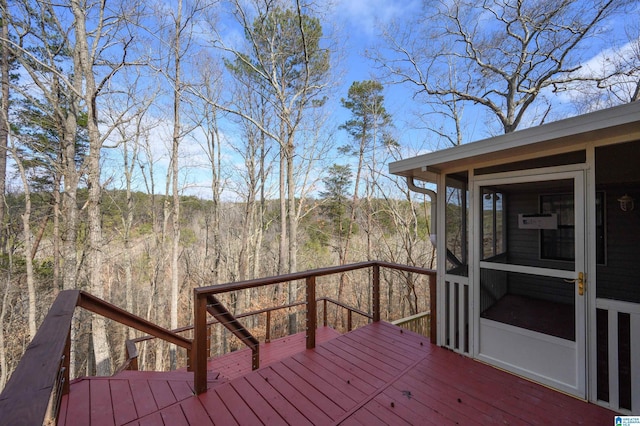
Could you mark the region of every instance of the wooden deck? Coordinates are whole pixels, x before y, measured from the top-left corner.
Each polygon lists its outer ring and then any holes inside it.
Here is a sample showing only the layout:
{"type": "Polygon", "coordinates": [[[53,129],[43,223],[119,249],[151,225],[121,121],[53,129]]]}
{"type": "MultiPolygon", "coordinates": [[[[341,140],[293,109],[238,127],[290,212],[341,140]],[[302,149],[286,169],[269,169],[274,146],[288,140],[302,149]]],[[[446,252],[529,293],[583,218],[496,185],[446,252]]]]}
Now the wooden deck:
{"type": "Polygon", "coordinates": [[[228,369],[228,377],[211,373],[207,392],[197,397],[193,395],[192,373],[182,372],[159,373],[129,372],[122,376],[78,380],[72,384],[69,396],[64,398],[59,425],[234,425],[325,424],[366,425],[437,424],[611,424],[615,413],[557,392],[430,344],[424,337],[380,321],[319,344],[313,351],[304,349],[292,355],[283,349],[280,353],[284,358],[263,364],[259,370],[245,373],[233,368],[228,369]]]}
{"type": "MultiPolygon", "coordinates": [[[[274,340],[269,343],[260,345],[260,366],[265,366],[305,350],[306,346],[306,333],[298,333],[293,335],[274,340]]],[[[251,353],[250,349],[246,348],[241,350],[218,357],[209,361],[207,368],[208,372],[215,372],[219,373],[221,378],[230,379],[245,375],[251,371],[251,353]]],[[[321,327],[316,330],[316,342],[320,344],[341,335],[331,327],[321,327]]]]}

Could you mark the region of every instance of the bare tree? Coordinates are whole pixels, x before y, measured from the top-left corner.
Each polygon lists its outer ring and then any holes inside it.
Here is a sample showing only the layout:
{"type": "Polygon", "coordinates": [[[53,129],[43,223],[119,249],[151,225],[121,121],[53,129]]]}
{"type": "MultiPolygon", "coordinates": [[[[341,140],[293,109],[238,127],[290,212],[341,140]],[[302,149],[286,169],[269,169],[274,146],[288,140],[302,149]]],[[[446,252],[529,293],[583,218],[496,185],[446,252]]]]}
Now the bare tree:
{"type": "Polygon", "coordinates": [[[0,94],[0,225],[2,228],[0,231],[0,249],[5,251],[4,230],[5,202],[7,153],[9,130],[9,97],[10,75],[10,51],[8,47],[9,31],[9,21],[7,18],[7,4],[6,0],[0,0],[0,11],[1,15],[0,30],[0,83],[1,87],[0,94]]]}
{"type": "Polygon", "coordinates": [[[34,276],[33,259],[31,255],[33,246],[33,238],[30,227],[31,213],[31,193],[28,178],[21,158],[16,147],[12,146],[10,150],[11,156],[18,168],[23,185],[25,201],[24,210],[21,216],[23,228],[24,240],[24,246],[28,302],[28,315],[29,337],[31,341],[35,335],[37,330],[36,321],[36,296],[34,276]]]}
{"type": "Polygon", "coordinates": [[[7,276],[2,295],[2,303],[0,307],[0,388],[3,388],[9,377],[9,364],[7,354],[7,347],[5,339],[5,320],[8,309],[8,302],[11,289],[11,281],[10,276],[7,276]]]}
{"type": "MultiPolygon", "coordinates": [[[[588,61],[582,69],[576,71],[576,76],[595,75],[599,77],[596,81],[580,81],[568,86],[567,92],[580,113],[584,113],[625,103],[640,101],[640,21],[635,20],[624,28],[624,33],[619,40],[612,40],[610,47],[588,61]]],[[[640,9],[634,14],[640,19],[640,9]]]]}
{"type": "Polygon", "coordinates": [[[199,144],[206,155],[211,174],[210,187],[211,192],[212,208],[205,216],[205,226],[204,257],[208,264],[206,278],[214,283],[219,282],[220,273],[219,268],[222,260],[221,221],[221,200],[225,177],[222,164],[222,146],[223,142],[219,122],[221,113],[216,106],[223,90],[222,71],[217,65],[219,59],[202,52],[195,61],[194,65],[197,81],[197,96],[194,96],[188,106],[190,110],[186,117],[199,132],[194,132],[193,137],[199,144]]]}
{"type": "MultiPolygon", "coordinates": [[[[131,35],[122,29],[125,22],[121,14],[131,15],[135,9],[135,3],[122,8],[108,9],[105,3],[91,4],[78,0],[73,0],[64,5],[55,5],[49,2],[24,0],[13,5],[11,24],[15,34],[15,41],[7,40],[13,54],[39,92],[38,96],[45,100],[53,110],[55,125],[61,141],[60,167],[65,189],[62,200],[65,222],[63,257],[63,288],[76,288],[80,263],[76,246],[79,214],[77,203],[77,191],[81,176],[86,173],[89,197],[86,205],[89,239],[88,256],[90,290],[99,297],[103,296],[101,271],[102,259],[102,237],[100,207],[101,190],[100,173],[100,160],[102,145],[111,129],[101,130],[98,124],[98,98],[115,75],[126,63],[127,48],[132,40],[131,35]],[[85,124],[89,152],[79,159],[77,148],[77,138],[81,122],[85,124]]],[[[109,351],[103,319],[94,319],[93,333],[98,375],[110,372],[109,351]]],[[[30,91],[22,91],[23,96],[32,96],[30,91]]]]}
{"type": "MultiPolygon", "coordinates": [[[[329,68],[329,51],[321,47],[322,29],[319,19],[310,15],[311,9],[297,1],[292,5],[284,1],[253,0],[249,2],[234,0],[233,13],[245,34],[246,44],[244,50],[225,44],[221,35],[216,37],[215,44],[234,58],[228,63],[233,73],[252,79],[253,90],[262,93],[277,119],[270,128],[261,119],[223,104],[217,106],[222,110],[237,114],[254,125],[262,132],[277,143],[280,149],[279,171],[280,231],[278,274],[297,270],[297,229],[298,211],[294,160],[296,153],[298,131],[309,109],[322,105],[324,92],[328,84],[327,79],[329,68]]],[[[295,283],[291,283],[288,294],[291,301],[297,300],[297,289],[295,283]]],[[[291,317],[291,330],[295,330],[295,316],[291,317]]]]}
{"type": "Polygon", "coordinates": [[[451,2],[441,1],[425,5],[424,12],[418,19],[419,29],[414,25],[393,26],[385,32],[390,54],[379,54],[376,58],[379,64],[394,81],[408,83],[413,86],[418,96],[436,99],[444,104],[461,101],[473,105],[481,106],[491,118],[500,124],[502,132],[508,133],[517,129],[523,122],[544,121],[551,106],[542,104],[540,109],[536,110],[545,94],[564,87],[572,81],[600,78],[592,75],[579,77],[576,73],[584,59],[585,46],[605,29],[606,20],[625,9],[629,1],[595,0],[586,7],[581,3],[570,0],[532,1],[510,1],[494,0],[479,2],[455,0],[451,2]],[[447,77],[452,71],[456,73],[454,78],[447,77]]]}
{"type": "MultiPolygon", "coordinates": [[[[179,0],[175,6],[168,7],[162,2],[157,2],[159,27],[146,29],[157,38],[159,51],[157,63],[152,65],[165,79],[171,87],[171,119],[172,125],[170,165],[167,171],[167,195],[171,194],[171,202],[167,199],[165,206],[165,220],[171,219],[172,233],[170,280],[170,328],[178,328],[178,304],[180,284],[180,275],[179,260],[181,251],[180,242],[180,147],[185,134],[189,133],[190,129],[184,129],[185,123],[181,116],[185,94],[188,90],[189,85],[184,76],[184,69],[187,59],[197,54],[193,43],[194,31],[199,16],[210,7],[210,2],[206,0],[196,0],[187,2],[179,0]],[[165,18],[169,24],[165,25],[165,18]]],[[[177,358],[175,345],[170,345],[170,365],[173,370],[176,366],[177,358]]]]}
{"type": "MultiPolygon", "coordinates": [[[[121,210],[121,221],[122,227],[121,236],[124,246],[124,267],[125,307],[127,311],[135,313],[147,303],[136,299],[133,272],[133,265],[135,261],[134,242],[134,212],[136,207],[134,200],[134,185],[137,177],[140,155],[150,131],[156,125],[147,118],[149,109],[157,94],[157,90],[147,94],[135,92],[137,88],[142,86],[137,83],[141,77],[140,69],[136,67],[134,74],[125,76],[126,85],[130,90],[123,92],[126,95],[105,104],[103,121],[115,128],[113,135],[113,145],[108,145],[109,149],[118,149],[122,155],[122,163],[108,180],[114,181],[120,178],[124,186],[125,198],[124,205],[115,204],[121,210]],[[119,117],[122,110],[127,111],[127,119],[123,120],[119,117]],[[111,118],[117,121],[110,124],[111,118]]],[[[127,327],[127,335],[129,339],[133,338],[133,329],[127,327]]]]}

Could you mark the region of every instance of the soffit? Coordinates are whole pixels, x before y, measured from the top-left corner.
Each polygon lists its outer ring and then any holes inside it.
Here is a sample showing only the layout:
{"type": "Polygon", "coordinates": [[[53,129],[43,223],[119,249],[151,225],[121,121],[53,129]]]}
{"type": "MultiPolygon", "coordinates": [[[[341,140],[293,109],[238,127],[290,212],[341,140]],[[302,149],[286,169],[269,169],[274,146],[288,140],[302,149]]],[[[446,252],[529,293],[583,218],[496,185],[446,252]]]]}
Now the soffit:
{"type": "Polygon", "coordinates": [[[583,148],[588,144],[595,143],[602,144],[640,140],[640,102],[628,104],[519,131],[395,162],[389,165],[390,173],[434,182],[436,175],[442,171],[461,170],[488,164],[510,161],[516,157],[541,155],[541,156],[583,148]]]}

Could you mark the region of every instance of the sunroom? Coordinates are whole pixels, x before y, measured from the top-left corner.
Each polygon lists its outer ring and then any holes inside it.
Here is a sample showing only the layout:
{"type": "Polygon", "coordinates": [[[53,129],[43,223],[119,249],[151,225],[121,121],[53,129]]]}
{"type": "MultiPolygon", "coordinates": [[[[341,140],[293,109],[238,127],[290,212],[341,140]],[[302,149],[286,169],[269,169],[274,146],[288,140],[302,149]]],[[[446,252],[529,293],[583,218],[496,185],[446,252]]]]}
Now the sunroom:
{"type": "Polygon", "coordinates": [[[391,163],[389,172],[406,177],[409,187],[431,195],[433,240],[437,246],[438,296],[437,304],[438,344],[521,376],[622,412],[640,414],[640,269],[640,103],[637,102],[391,163]]]}

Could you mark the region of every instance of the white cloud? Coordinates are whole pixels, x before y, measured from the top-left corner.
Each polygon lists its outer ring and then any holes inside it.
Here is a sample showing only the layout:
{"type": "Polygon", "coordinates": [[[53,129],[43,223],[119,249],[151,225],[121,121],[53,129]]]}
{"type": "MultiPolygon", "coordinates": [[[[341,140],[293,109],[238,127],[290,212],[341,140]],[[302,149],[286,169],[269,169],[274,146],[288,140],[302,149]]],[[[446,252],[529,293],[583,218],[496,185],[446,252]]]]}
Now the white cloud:
{"type": "Polygon", "coordinates": [[[420,2],[413,0],[408,1],[388,0],[336,0],[334,7],[334,13],[337,19],[343,19],[348,27],[350,33],[354,33],[363,34],[367,36],[374,36],[378,25],[385,24],[409,14],[419,6],[420,2]]]}

